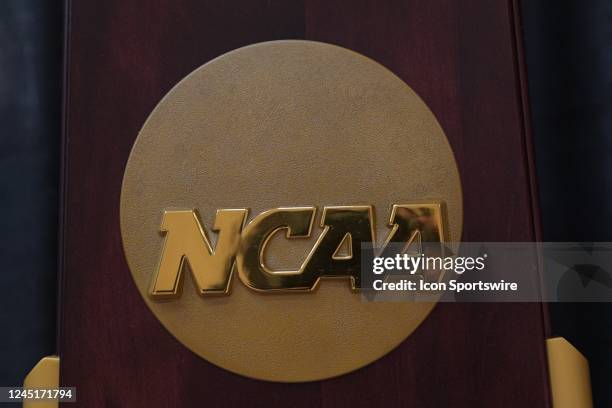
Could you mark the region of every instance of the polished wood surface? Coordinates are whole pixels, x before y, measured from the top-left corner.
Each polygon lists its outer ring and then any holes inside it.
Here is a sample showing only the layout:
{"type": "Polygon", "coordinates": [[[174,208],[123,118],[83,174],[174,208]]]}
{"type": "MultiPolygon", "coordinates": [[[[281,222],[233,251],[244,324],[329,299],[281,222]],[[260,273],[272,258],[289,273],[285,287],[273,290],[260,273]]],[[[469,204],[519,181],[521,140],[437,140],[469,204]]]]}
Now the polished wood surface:
{"type": "Polygon", "coordinates": [[[541,304],[440,304],[416,332],[392,353],[365,368],[339,378],[303,384],[279,384],[252,380],[224,371],[195,356],[175,340],[148,310],[133,283],[124,258],[119,228],[119,195],[124,168],[133,142],[145,119],[161,98],[182,77],[212,58],[244,45],[274,39],[301,38],[338,44],[375,59],[406,81],[430,107],[447,133],[459,165],[464,191],[464,241],[532,241],[538,236],[524,77],[517,7],[512,1],[371,1],[280,0],[230,1],[162,0],[143,2],[79,0],[67,4],[64,177],[60,343],[62,385],[78,387],[78,405],[89,407],[220,406],[300,406],[511,407],[549,407],[544,337],[547,333],[546,313],[541,304]]]}

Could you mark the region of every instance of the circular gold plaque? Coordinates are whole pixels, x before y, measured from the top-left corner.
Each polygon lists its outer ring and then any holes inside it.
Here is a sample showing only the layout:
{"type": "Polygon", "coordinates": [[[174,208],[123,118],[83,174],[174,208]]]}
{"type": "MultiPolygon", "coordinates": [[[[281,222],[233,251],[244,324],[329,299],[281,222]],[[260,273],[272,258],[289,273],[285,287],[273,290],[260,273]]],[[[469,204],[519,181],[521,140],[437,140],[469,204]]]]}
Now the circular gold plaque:
{"type": "Polygon", "coordinates": [[[160,322],[185,346],[212,363],[236,373],[264,380],[291,382],[317,380],[336,376],[359,368],[387,354],[413,332],[433,308],[434,303],[366,302],[350,290],[347,280],[324,280],[314,293],[284,294],[261,294],[246,288],[236,277],[229,296],[199,297],[189,274],[185,276],[182,297],[172,301],[153,301],[148,294],[165,236],[159,233],[164,209],[198,209],[203,225],[210,231],[217,208],[250,208],[249,220],[264,210],[281,207],[318,205],[317,221],[311,239],[289,240],[276,235],[268,256],[270,264],[281,267],[299,266],[321,230],[317,227],[323,205],[374,205],[377,238],[388,235],[387,222],[391,205],[442,198],[447,204],[451,240],[459,240],[462,226],[462,199],[459,175],[448,141],[432,113],[412,89],[380,64],[349,50],[327,44],[304,41],[280,41],[257,44],[232,51],[196,69],[173,88],[151,113],[137,138],[125,170],[121,198],[121,229],[127,262],[142,297],[160,322]]]}

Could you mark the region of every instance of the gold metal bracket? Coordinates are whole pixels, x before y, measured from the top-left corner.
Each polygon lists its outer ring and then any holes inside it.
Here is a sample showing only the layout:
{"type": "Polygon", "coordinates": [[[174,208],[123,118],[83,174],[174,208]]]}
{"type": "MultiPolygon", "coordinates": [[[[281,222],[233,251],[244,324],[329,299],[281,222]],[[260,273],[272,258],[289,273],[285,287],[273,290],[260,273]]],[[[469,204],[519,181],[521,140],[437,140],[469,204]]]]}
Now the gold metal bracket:
{"type": "Polygon", "coordinates": [[[546,340],[551,391],[554,408],[593,408],[588,360],[573,346],[568,341],[561,337],[557,337],[546,340]]]}
{"type": "MultiPolygon", "coordinates": [[[[27,375],[24,380],[23,385],[24,388],[43,388],[50,389],[59,387],[60,358],[57,356],[48,356],[42,358],[32,369],[27,375]]],[[[45,401],[43,402],[23,401],[23,408],[57,408],[59,405],[57,401],[45,401]]]]}

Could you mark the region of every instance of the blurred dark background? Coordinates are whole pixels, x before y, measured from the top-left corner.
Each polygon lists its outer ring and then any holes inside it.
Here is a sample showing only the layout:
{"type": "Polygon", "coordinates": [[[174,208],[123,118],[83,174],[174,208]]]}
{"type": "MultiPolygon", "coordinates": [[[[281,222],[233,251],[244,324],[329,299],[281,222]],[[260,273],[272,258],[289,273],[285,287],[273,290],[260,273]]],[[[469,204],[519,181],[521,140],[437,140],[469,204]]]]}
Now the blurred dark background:
{"type": "Polygon", "coordinates": [[[39,0],[0,0],[0,215],[0,266],[0,385],[5,386],[20,385],[25,376],[41,357],[55,353],[56,307],[58,197],[61,108],[62,31],[63,10],[61,1],[39,0]]]}
{"type": "MultiPolygon", "coordinates": [[[[568,1],[522,0],[522,13],[536,161],[540,194],[543,241],[572,242],[612,242],[612,0],[568,1]]],[[[552,334],[565,337],[589,359],[594,407],[612,407],[612,391],[610,380],[612,372],[612,303],[550,303],[552,334]]]]}
{"type": "MultiPolygon", "coordinates": [[[[41,357],[55,352],[56,336],[56,289],[59,164],[60,160],[63,4],[57,0],[2,0],[0,4],[0,108],[1,122],[0,147],[0,225],[2,233],[0,240],[0,289],[0,324],[3,328],[0,335],[0,386],[19,385],[27,373],[41,357]]],[[[523,21],[542,216],[544,241],[612,241],[612,2],[608,0],[572,1],[523,0],[523,21]]],[[[553,333],[569,340],[589,358],[595,406],[612,406],[612,389],[608,386],[612,365],[612,304],[551,304],[553,333]]]]}

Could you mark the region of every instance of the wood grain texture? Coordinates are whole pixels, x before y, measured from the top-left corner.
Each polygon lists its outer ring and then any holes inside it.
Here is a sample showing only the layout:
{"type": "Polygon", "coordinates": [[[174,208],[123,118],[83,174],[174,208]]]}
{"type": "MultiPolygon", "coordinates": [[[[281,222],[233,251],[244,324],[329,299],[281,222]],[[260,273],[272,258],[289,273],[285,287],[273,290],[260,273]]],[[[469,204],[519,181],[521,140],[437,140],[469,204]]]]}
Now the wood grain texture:
{"type": "Polygon", "coordinates": [[[247,379],[213,366],[181,346],[149,312],[133,283],[124,258],[119,229],[119,195],[124,168],[133,141],[152,108],[173,85],[192,70],[215,57],[240,46],[273,39],[302,38],[338,44],[371,57],[404,79],[430,106],[449,138],[460,168],[464,192],[464,241],[529,241],[537,238],[524,87],[515,5],[505,1],[327,1],[323,0],[219,1],[163,0],[140,2],[79,0],[68,4],[64,161],[63,271],[60,349],[62,361],[62,384],[78,387],[78,405],[90,407],[217,406],[311,406],[500,407],[549,407],[545,349],[546,319],[541,304],[440,304],[416,332],[395,351],[366,368],[332,380],[301,384],[277,384],[247,379]]]}

